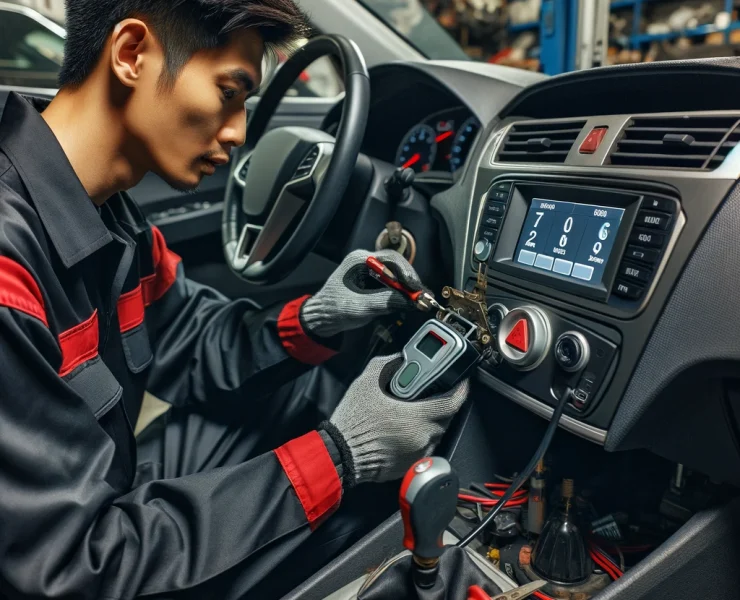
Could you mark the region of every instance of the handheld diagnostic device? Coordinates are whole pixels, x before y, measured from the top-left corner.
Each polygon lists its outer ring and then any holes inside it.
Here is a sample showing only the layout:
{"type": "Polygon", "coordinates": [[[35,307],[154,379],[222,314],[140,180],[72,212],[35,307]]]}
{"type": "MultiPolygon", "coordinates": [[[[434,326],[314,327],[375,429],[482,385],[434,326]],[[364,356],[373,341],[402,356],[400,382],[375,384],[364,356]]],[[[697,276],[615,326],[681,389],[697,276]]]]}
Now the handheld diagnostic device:
{"type": "Polygon", "coordinates": [[[445,323],[435,320],[429,320],[420,328],[403,349],[404,362],[391,380],[390,390],[393,395],[402,400],[412,400],[423,395],[428,396],[451,389],[466,376],[469,371],[481,358],[481,354],[469,340],[445,323]]]}

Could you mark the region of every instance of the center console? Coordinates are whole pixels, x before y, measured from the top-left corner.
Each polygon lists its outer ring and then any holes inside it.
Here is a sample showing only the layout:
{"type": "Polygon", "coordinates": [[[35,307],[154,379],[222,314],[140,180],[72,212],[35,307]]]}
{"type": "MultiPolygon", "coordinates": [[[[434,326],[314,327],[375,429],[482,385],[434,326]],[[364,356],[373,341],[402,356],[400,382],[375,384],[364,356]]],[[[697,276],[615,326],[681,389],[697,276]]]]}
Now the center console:
{"type": "MultiPolygon", "coordinates": [[[[560,299],[571,297],[589,301],[595,312],[626,318],[639,313],[650,299],[685,220],[677,197],[643,190],[638,186],[608,186],[531,177],[498,177],[491,180],[483,196],[475,229],[475,240],[486,240],[494,246],[487,264],[489,277],[507,276],[527,284],[536,284],[546,295],[560,299]]],[[[622,340],[621,332],[595,322],[587,323],[518,295],[502,293],[494,288],[488,294],[489,322],[501,359],[485,363],[484,378],[490,385],[545,416],[566,387],[574,389],[566,423],[574,432],[603,444],[606,431],[583,422],[583,418],[593,413],[616,369],[622,340]]]]}
{"type": "MultiPolygon", "coordinates": [[[[495,392],[548,419],[563,388],[575,390],[561,423],[564,428],[591,441],[606,445],[615,417],[652,332],[689,258],[734,181],[727,172],[735,163],[732,154],[719,169],[701,171],[677,168],[643,169],[609,164],[608,159],[631,122],[629,114],[603,117],[591,117],[577,123],[579,133],[569,133],[572,124],[548,121],[506,120],[498,124],[482,150],[468,188],[472,201],[464,240],[458,256],[461,261],[455,284],[470,292],[477,284],[476,244],[485,239],[493,247],[486,260],[488,321],[499,353],[479,369],[479,380],[495,392]],[[606,134],[594,153],[582,153],[592,131],[606,129],[606,134]],[[560,138],[571,134],[570,152],[559,152],[560,138]],[[522,131],[545,131],[544,137],[526,133],[533,140],[520,142],[522,131]],[[550,149],[533,146],[551,143],[550,149]]],[[[626,434],[621,430],[614,440],[623,440],[626,434]]]]}

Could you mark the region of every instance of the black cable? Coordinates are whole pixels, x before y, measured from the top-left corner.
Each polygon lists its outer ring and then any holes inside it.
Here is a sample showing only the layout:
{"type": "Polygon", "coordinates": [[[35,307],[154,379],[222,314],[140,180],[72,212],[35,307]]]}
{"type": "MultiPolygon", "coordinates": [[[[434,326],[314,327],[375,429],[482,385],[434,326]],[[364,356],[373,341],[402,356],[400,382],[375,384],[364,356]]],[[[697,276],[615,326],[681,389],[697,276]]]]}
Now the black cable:
{"type": "Polygon", "coordinates": [[[573,392],[572,388],[566,388],[559,400],[540,444],[529,463],[513,482],[499,502],[488,514],[479,525],[457,544],[458,547],[465,547],[483,531],[501,511],[505,505],[529,478],[541,458],[543,458],[548,449],[553,438],[564,409],[573,392]]]}

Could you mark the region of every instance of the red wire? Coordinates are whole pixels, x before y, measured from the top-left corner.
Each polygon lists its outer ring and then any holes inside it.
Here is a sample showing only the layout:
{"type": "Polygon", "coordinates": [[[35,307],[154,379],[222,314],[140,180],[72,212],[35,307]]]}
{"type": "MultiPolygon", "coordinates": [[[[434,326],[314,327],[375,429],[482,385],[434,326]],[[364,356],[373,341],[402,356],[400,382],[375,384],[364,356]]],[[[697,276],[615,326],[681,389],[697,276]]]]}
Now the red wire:
{"type": "MultiPolygon", "coordinates": [[[[493,507],[498,505],[499,500],[491,499],[487,499],[479,497],[462,494],[458,494],[458,499],[462,501],[472,502],[485,507],[493,507]]],[[[506,507],[512,507],[524,505],[528,502],[528,497],[520,497],[518,498],[514,497],[505,504],[506,507]]]]}
{"type": "Polygon", "coordinates": [[[613,580],[617,580],[621,575],[621,573],[618,568],[612,565],[605,559],[594,550],[590,550],[590,555],[593,561],[607,573],[613,580]]]}
{"type": "Polygon", "coordinates": [[[542,592],[538,591],[534,591],[531,595],[541,600],[554,600],[554,599],[542,592]]]}
{"type": "Polygon", "coordinates": [[[604,550],[594,543],[590,543],[590,547],[591,551],[596,553],[599,557],[608,563],[619,576],[623,575],[624,573],[619,567],[604,550]]]}
{"type": "MultiPolygon", "coordinates": [[[[459,494],[458,499],[462,501],[472,502],[488,508],[494,507],[498,505],[499,499],[486,498],[469,494],[459,494]]],[[[526,504],[528,500],[528,492],[525,490],[518,490],[505,505],[505,507],[514,507],[526,504]]],[[[511,484],[499,483],[483,483],[484,487],[491,491],[492,495],[502,497],[511,484]]]]}

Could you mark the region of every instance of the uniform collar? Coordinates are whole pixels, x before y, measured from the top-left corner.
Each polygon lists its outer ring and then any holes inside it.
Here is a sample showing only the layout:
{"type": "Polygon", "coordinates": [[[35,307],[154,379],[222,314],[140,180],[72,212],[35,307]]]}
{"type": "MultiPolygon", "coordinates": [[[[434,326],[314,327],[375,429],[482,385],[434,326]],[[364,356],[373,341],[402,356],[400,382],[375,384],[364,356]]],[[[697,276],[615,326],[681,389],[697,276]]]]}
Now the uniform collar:
{"type": "Polygon", "coordinates": [[[113,240],[98,211],[82,185],[57,139],[40,114],[48,106],[49,101],[36,98],[26,98],[12,92],[8,98],[0,124],[0,149],[7,155],[19,174],[50,238],[65,267],[70,268],[113,240]]]}

